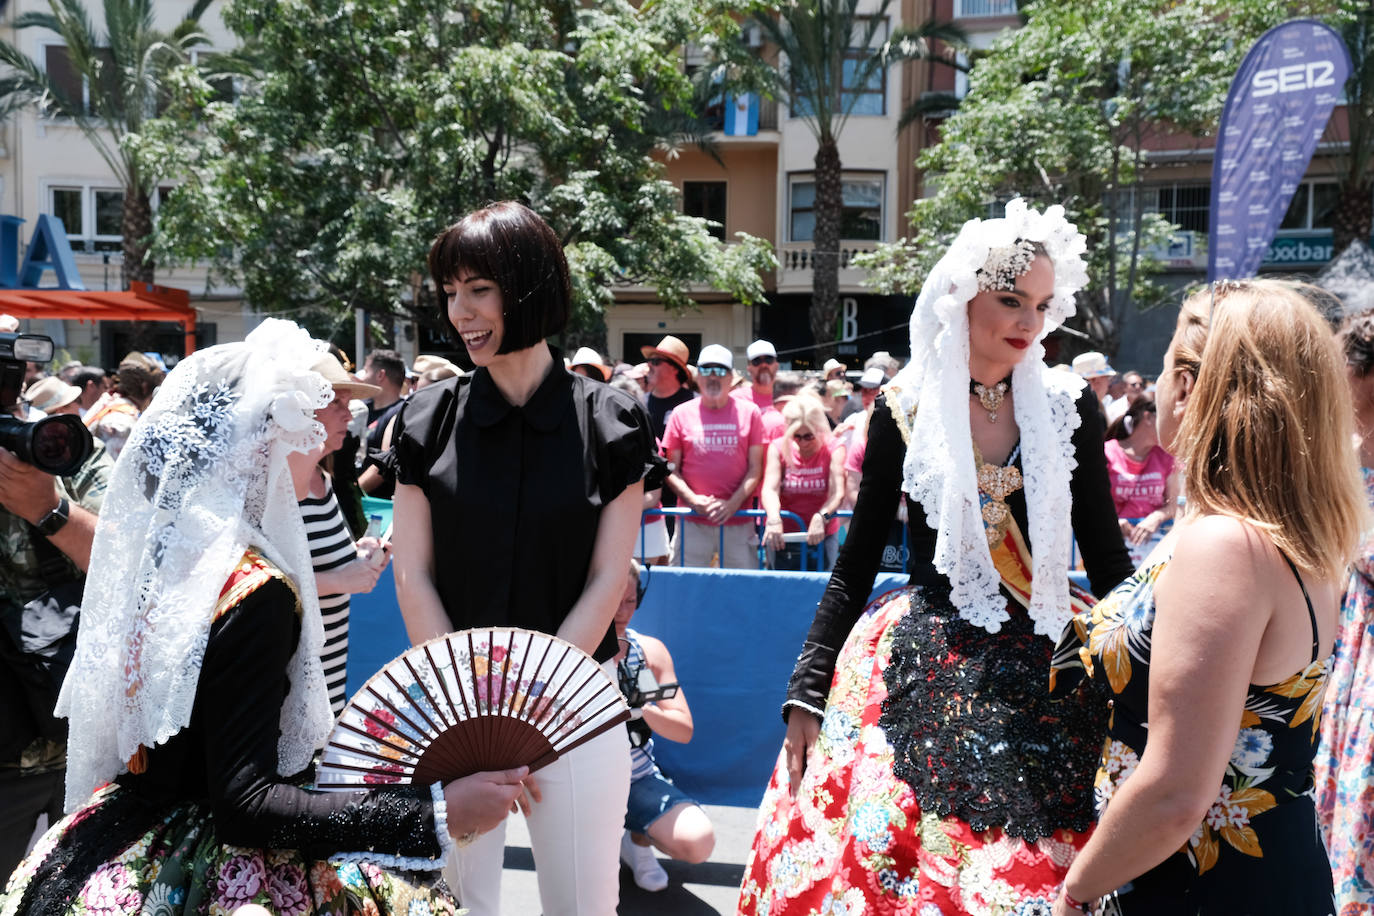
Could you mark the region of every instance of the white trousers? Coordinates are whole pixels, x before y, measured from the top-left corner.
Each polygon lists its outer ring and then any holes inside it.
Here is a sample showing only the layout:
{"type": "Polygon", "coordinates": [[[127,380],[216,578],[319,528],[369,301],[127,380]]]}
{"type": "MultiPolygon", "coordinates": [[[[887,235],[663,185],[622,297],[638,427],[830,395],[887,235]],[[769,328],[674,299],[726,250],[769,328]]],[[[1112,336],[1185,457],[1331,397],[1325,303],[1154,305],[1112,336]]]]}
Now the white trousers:
{"type": "MultiPolygon", "coordinates": [[[[616,916],[619,890],[619,853],[630,781],[629,744],[625,727],[616,726],[534,774],[544,799],[533,805],[527,821],[544,916],[616,916]]],[[[501,879],[504,860],[506,821],[465,848],[455,849],[443,874],[471,916],[501,916],[501,879]]]]}

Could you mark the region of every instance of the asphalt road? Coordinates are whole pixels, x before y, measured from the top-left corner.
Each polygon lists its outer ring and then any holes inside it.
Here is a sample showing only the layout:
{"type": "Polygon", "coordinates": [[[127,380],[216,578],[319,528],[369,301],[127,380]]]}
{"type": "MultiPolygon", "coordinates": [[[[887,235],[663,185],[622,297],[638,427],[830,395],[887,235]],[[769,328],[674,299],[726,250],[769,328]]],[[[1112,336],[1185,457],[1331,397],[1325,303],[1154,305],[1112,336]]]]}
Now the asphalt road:
{"type": "MultiPolygon", "coordinates": [[[[716,846],[711,859],[699,865],[689,865],[664,859],[660,853],[660,861],[671,878],[667,889],[652,893],[641,890],[634,884],[629,868],[621,867],[620,916],[704,916],[734,913],[757,814],[753,808],[704,806],[716,830],[716,846]]],[[[508,824],[502,890],[502,911],[509,916],[538,916],[541,911],[532,855],[523,818],[513,815],[508,824]]]]}

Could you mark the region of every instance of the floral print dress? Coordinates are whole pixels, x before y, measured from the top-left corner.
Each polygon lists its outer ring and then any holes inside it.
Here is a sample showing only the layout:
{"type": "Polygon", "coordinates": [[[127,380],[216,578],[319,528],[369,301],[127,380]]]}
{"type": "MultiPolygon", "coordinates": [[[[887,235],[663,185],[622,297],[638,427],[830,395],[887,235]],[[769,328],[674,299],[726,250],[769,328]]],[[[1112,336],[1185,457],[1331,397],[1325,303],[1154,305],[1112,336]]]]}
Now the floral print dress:
{"type": "MultiPolygon", "coordinates": [[[[1353,565],[1344,594],[1334,652],[1334,664],[1323,710],[1321,748],[1316,761],[1316,795],[1319,817],[1331,860],[1339,913],[1343,916],[1374,913],[1374,631],[1374,538],[1369,539],[1353,565]]],[[[1370,502],[1374,506],[1374,469],[1364,468],[1363,473],[1370,502]]]]}
{"type": "MultiPolygon", "coordinates": [[[[1330,867],[1318,830],[1313,795],[1313,759],[1318,746],[1323,698],[1332,658],[1317,659],[1316,618],[1308,601],[1313,633],[1312,660],[1306,667],[1278,684],[1249,686],[1237,740],[1215,801],[1188,841],[1163,863],[1109,895],[1100,912],[1128,916],[1133,914],[1323,916],[1334,913],[1330,867]]],[[[1148,731],[1147,704],[1153,624],[1155,619],[1154,585],[1168,564],[1168,556],[1143,568],[1068,627],[1055,652],[1054,673],[1060,687],[1070,686],[1084,674],[1110,687],[1111,716],[1095,784],[1095,797],[1100,815],[1122,784],[1132,775],[1145,749],[1148,731]]]]}

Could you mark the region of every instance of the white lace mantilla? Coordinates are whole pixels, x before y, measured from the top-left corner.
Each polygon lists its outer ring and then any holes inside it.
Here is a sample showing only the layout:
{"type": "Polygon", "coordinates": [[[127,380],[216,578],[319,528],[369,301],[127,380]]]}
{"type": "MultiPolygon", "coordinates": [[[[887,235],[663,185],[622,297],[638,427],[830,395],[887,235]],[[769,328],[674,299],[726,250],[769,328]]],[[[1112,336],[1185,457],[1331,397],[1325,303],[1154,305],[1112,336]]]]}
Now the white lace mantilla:
{"type": "Polygon", "coordinates": [[[979,291],[977,272],[988,261],[989,253],[1022,239],[1041,243],[1054,264],[1054,291],[1043,331],[1012,371],[1013,412],[1020,431],[1030,541],[1033,545],[1031,613],[1036,633],[1057,639],[1070,617],[1067,573],[1072,538],[1070,480],[1076,462],[1071,435],[1080,422],[1075,402],[1085,383],[1078,376],[1045,368],[1043,338],[1075,313],[1074,293],[1086,283],[1085,239],[1064,217],[1062,207],[1053,206],[1041,214],[1017,199],[1007,204],[1005,219],[968,221],[924,283],[910,321],[912,358],[888,388],[889,408],[901,412],[909,433],[903,468],[903,490],[925,509],[927,524],[937,533],[933,566],[951,582],[951,600],[966,621],[995,633],[1009,617],[984,532],[969,419],[969,337],[967,304],[979,291]]]}
{"type": "Polygon", "coordinates": [[[329,383],[310,369],[324,347],[291,322],[268,319],[242,342],[213,347],[188,356],[174,368],[140,419],[115,466],[95,534],[76,652],[56,709],[69,720],[66,810],[84,802],[95,788],[123,772],[137,749],[163,743],[189,723],[214,609],[227,578],[249,545],[284,572],[296,587],[302,606],[301,638],[288,666],[289,692],[281,710],[263,710],[263,715],[280,716],[279,773],[289,776],[306,768],[316,747],[327,738],[332,719],[319,653],[324,636],[308,548],[286,458],[289,451],[307,451],[323,441],[324,431],[312,414],[334,398],[329,383]]]}

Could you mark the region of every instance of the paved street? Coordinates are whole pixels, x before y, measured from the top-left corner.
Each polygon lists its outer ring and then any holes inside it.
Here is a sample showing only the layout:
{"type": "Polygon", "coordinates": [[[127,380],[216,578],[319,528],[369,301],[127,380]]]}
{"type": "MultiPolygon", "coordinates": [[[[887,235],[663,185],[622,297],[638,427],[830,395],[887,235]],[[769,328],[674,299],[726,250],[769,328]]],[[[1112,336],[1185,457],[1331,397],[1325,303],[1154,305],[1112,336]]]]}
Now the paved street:
{"type": "MultiPolygon", "coordinates": [[[[711,861],[695,866],[661,860],[672,881],[668,888],[658,893],[644,892],[635,885],[627,868],[621,868],[621,916],[706,916],[710,914],[733,914],[757,812],[751,808],[704,806],[715,826],[717,841],[711,861]]],[[[540,908],[532,856],[523,818],[516,816],[509,820],[502,895],[504,913],[510,916],[538,916],[540,908]]]]}

